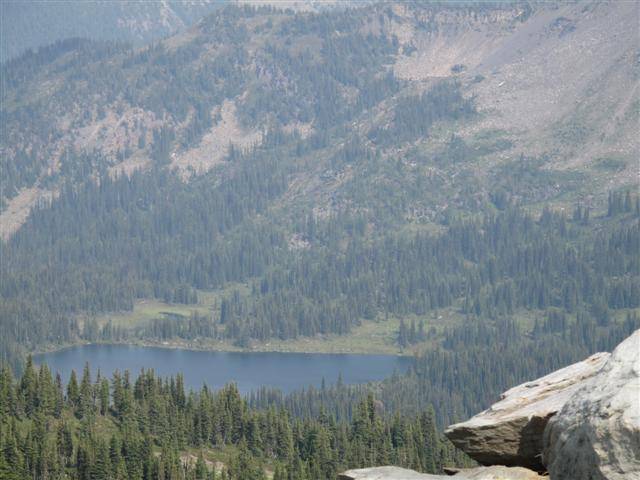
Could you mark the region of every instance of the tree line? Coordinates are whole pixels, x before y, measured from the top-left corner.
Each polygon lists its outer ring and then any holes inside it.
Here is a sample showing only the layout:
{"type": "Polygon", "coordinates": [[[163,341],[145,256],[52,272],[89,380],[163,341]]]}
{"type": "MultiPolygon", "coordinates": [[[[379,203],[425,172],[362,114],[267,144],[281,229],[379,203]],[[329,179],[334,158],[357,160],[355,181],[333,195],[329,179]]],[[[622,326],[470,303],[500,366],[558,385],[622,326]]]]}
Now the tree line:
{"type": "Polygon", "coordinates": [[[110,380],[99,375],[93,380],[88,364],[79,379],[74,370],[65,386],[59,374],[54,377],[46,365],[35,368],[30,357],[21,376],[15,379],[6,365],[0,371],[0,477],[8,479],[36,478],[41,479],[181,479],[266,480],[266,469],[272,471],[274,480],[334,479],[342,469],[379,464],[396,464],[427,472],[440,472],[445,467],[469,462],[438,433],[433,409],[427,408],[414,416],[383,413],[379,402],[371,392],[355,405],[352,420],[338,419],[330,410],[322,410],[315,417],[294,418],[283,408],[256,409],[250,406],[232,383],[216,392],[204,387],[198,391],[185,391],[182,377],[159,379],[151,370],[143,371],[134,379],[127,371],[114,373],[110,380]],[[212,459],[224,459],[223,465],[213,463],[212,459]]]}

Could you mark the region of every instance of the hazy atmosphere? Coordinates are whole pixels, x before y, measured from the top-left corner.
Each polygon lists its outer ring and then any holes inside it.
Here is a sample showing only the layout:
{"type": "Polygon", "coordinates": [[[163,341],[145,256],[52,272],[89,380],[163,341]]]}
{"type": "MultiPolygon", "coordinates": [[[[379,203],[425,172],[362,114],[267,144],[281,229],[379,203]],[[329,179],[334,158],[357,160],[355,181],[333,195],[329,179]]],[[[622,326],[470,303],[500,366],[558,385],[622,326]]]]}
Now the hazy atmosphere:
{"type": "Polygon", "coordinates": [[[0,5],[0,479],[149,480],[640,480],[640,3],[634,0],[458,1],[5,0],[0,5]]]}

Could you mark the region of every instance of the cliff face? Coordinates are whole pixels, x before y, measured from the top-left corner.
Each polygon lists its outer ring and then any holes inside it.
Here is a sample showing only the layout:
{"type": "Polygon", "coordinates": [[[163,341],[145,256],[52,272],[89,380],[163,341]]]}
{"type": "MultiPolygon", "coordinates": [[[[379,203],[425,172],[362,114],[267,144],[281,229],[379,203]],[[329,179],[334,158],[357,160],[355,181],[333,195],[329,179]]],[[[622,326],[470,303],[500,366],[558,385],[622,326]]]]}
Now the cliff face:
{"type": "Polygon", "coordinates": [[[465,422],[451,426],[444,432],[454,444],[481,463],[495,465],[462,471],[451,477],[426,475],[392,467],[383,467],[349,471],[342,475],[345,480],[427,480],[441,478],[515,480],[545,478],[529,468],[548,473],[551,480],[625,480],[640,479],[640,331],[639,329],[617,347],[612,354],[602,353],[533,381],[514,387],[503,394],[501,400],[490,408],[465,422]]]}

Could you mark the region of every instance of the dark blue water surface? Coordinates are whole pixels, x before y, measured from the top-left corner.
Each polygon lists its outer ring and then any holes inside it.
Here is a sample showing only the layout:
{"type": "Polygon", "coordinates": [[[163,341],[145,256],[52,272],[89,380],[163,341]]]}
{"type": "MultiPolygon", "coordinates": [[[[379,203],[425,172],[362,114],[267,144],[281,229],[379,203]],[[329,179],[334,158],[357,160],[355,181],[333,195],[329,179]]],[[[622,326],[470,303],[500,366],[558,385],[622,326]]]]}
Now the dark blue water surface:
{"type": "Polygon", "coordinates": [[[99,345],[95,344],[75,347],[33,357],[36,364],[47,363],[53,372],[59,372],[66,381],[74,368],[79,375],[87,361],[93,373],[100,369],[103,376],[110,376],[116,370],[129,370],[134,377],[142,369],[154,369],[157,375],[164,377],[183,373],[187,388],[199,389],[205,382],[209,387],[218,388],[230,382],[236,382],[241,393],[247,393],[262,386],[276,387],[286,392],[312,385],[318,387],[324,378],[327,384],[335,383],[340,374],[345,383],[352,384],[380,380],[391,375],[396,371],[403,373],[412,362],[412,358],[387,355],[327,354],[240,352],[217,352],[120,345],[99,345]]]}

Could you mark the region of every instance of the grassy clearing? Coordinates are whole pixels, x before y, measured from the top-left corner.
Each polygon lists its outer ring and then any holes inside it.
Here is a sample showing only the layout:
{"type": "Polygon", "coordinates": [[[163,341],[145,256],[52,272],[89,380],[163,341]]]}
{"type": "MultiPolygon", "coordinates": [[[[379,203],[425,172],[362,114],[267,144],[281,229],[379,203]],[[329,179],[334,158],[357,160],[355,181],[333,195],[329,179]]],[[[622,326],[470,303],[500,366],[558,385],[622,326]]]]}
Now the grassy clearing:
{"type": "Polygon", "coordinates": [[[364,322],[347,335],[331,335],[311,337],[302,337],[292,340],[271,340],[264,343],[255,345],[252,349],[262,351],[280,351],[314,353],[337,353],[386,354],[407,354],[411,352],[400,349],[395,341],[399,325],[399,320],[395,319],[380,322],[368,321],[364,322]]]}
{"type": "Polygon", "coordinates": [[[98,317],[98,323],[102,325],[110,321],[116,326],[127,327],[139,326],[143,325],[151,320],[161,318],[167,314],[183,316],[189,316],[193,312],[203,314],[209,311],[208,305],[186,305],[170,304],[154,299],[144,299],[136,302],[131,312],[122,312],[105,314],[98,317]]]}
{"type": "MultiPolygon", "coordinates": [[[[249,348],[241,348],[231,342],[208,339],[187,340],[175,339],[168,341],[157,341],[150,339],[132,339],[130,343],[178,348],[230,351],[267,351],[321,353],[407,354],[412,354],[412,349],[399,349],[396,340],[401,319],[391,317],[386,320],[374,321],[365,321],[348,335],[324,335],[311,338],[307,337],[285,340],[271,340],[264,342],[254,342],[249,348]]],[[[246,285],[235,284],[222,290],[198,292],[199,303],[194,305],[171,304],[155,299],[144,299],[136,302],[132,311],[111,313],[96,317],[100,326],[110,321],[115,325],[128,329],[142,326],[154,319],[164,318],[167,314],[188,317],[193,313],[206,314],[216,311],[221,299],[235,291],[239,290],[241,294],[248,294],[246,285]]],[[[435,323],[443,323],[435,317],[424,318],[428,328],[435,323]]],[[[410,323],[411,318],[405,320],[410,323]]],[[[417,322],[420,318],[414,317],[417,322]]]]}
{"type": "Polygon", "coordinates": [[[168,315],[188,317],[193,313],[204,315],[209,313],[216,309],[222,298],[229,295],[234,291],[238,291],[242,294],[248,293],[248,287],[243,284],[232,284],[223,289],[212,291],[198,291],[198,303],[190,305],[167,303],[157,299],[142,299],[135,302],[133,310],[129,312],[117,312],[104,314],[96,317],[99,325],[102,326],[110,321],[117,326],[129,328],[138,326],[142,326],[152,320],[162,318],[168,315]]]}
{"type": "MultiPolygon", "coordinates": [[[[408,327],[413,320],[417,325],[424,320],[428,340],[403,348],[396,343],[401,319],[397,317],[381,317],[374,321],[364,321],[347,335],[322,335],[285,340],[273,339],[263,342],[253,342],[247,347],[241,347],[229,341],[201,338],[190,340],[176,338],[168,340],[129,338],[124,343],[145,346],[217,351],[327,353],[409,355],[435,347],[440,344],[446,328],[464,325],[465,318],[458,305],[432,312],[422,316],[410,315],[403,317],[408,327]]],[[[242,294],[248,294],[246,285],[234,285],[223,290],[212,292],[199,292],[199,303],[195,305],[182,305],[170,304],[157,300],[141,300],[135,304],[134,311],[104,315],[99,318],[99,322],[103,324],[110,320],[116,324],[131,330],[155,318],[161,318],[166,314],[188,316],[193,312],[204,314],[217,310],[220,299],[239,288],[242,294]]],[[[542,320],[545,316],[543,311],[521,309],[514,313],[512,317],[525,333],[533,329],[536,319],[542,320]]],[[[612,315],[612,321],[620,322],[624,320],[627,310],[621,310],[612,315]]],[[[57,345],[41,351],[57,350],[61,347],[57,345]]],[[[569,321],[575,320],[575,316],[569,315],[569,321]]]]}
{"type": "MultiPolygon", "coordinates": [[[[176,338],[171,340],[131,339],[126,343],[148,346],[157,346],[169,348],[181,348],[201,350],[274,352],[378,354],[411,355],[417,351],[434,346],[446,326],[460,325],[465,319],[454,307],[421,316],[410,315],[403,318],[408,327],[414,320],[417,326],[423,320],[425,324],[425,331],[432,332],[428,341],[402,348],[396,342],[401,319],[397,317],[380,318],[375,321],[364,321],[347,335],[322,335],[284,340],[273,339],[263,342],[254,342],[248,347],[240,347],[232,342],[203,338],[188,340],[176,338]]],[[[129,329],[166,313],[189,315],[191,311],[208,311],[215,306],[220,294],[209,292],[207,301],[197,306],[198,310],[193,306],[171,305],[156,300],[139,302],[132,312],[102,317],[104,323],[109,319],[129,329]]]]}
{"type": "Polygon", "coordinates": [[[147,346],[156,346],[168,348],[181,348],[197,350],[228,351],[322,353],[386,354],[396,354],[409,355],[413,353],[413,348],[400,349],[395,342],[400,320],[394,319],[384,322],[376,322],[368,321],[357,327],[349,334],[341,336],[337,335],[328,335],[312,337],[301,337],[297,339],[279,340],[270,340],[263,342],[253,342],[249,347],[241,347],[231,342],[203,338],[188,340],[177,338],[166,341],[150,339],[132,339],[125,343],[147,346]]]}

